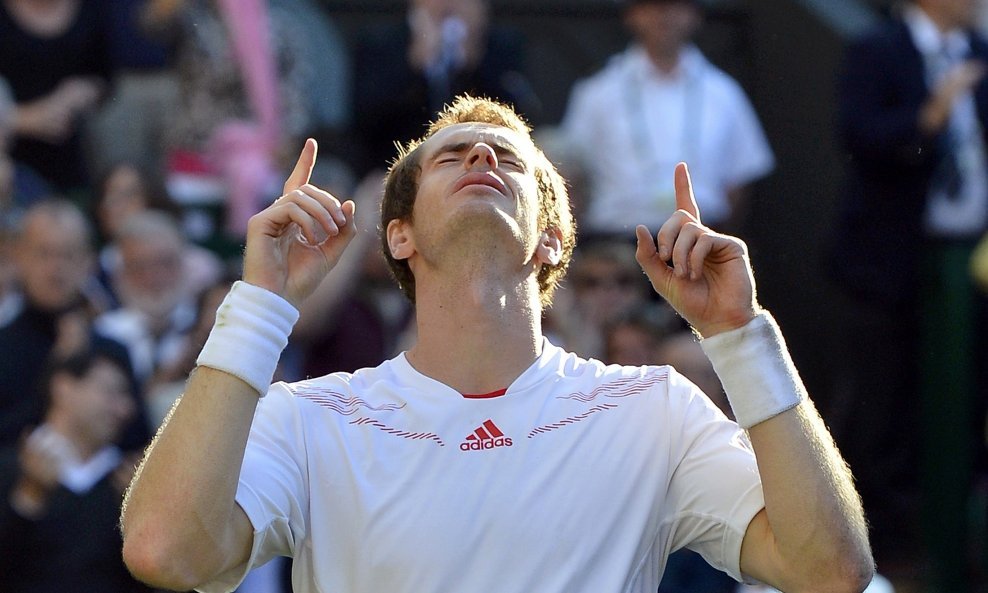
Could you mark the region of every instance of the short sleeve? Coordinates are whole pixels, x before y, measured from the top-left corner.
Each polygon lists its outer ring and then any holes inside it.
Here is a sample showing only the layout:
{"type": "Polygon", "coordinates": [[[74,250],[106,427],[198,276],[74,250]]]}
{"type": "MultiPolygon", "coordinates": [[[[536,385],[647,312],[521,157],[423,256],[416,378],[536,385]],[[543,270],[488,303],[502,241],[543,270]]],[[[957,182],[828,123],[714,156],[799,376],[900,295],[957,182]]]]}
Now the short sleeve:
{"type": "Polygon", "coordinates": [[[264,564],[277,556],[293,556],[297,546],[305,537],[308,518],[307,480],[305,458],[304,434],[301,419],[293,397],[283,384],[276,384],[259,403],[250,432],[235,501],[246,513],[253,527],[253,543],[250,557],[245,564],[234,568],[219,576],[212,582],[198,589],[203,593],[220,593],[232,591],[241,583],[251,569],[264,564]]]}
{"type": "Polygon", "coordinates": [[[756,460],[746,434],[733,422],[726,418],[702,392],[680,374],[673,371],[670,375],[670,397],[682,400],[683,417],[679,435],[679,457],[670,480],[664,520],[671,528],[671,549],[686,547],[697,552],[711,565],[741,582],[740,558],[741,544],[749,523],[764,506],[764,498],[756,460]]]}

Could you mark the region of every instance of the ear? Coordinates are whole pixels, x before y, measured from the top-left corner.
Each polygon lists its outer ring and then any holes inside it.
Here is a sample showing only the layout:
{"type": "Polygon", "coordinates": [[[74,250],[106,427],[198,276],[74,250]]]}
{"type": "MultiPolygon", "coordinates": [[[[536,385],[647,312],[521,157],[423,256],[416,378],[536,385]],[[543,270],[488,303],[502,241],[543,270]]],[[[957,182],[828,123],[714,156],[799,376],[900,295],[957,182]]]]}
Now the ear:
{"type": "Polygon", "coordinates": [[[562,255],[562,236],[560,231],[555,226],[543,231],[535,252],[535,257],[541,264],[556,265],[561,261],[562,255]]]}
{"type": "Polygon", "coordinates": [[[408,223],[402,220],[396,219],[392,219],[388,224],[386,232],[388,246],[392,257],[397,260],[401,260],[408,259],[415,251],[414,243],[408,223]]]}

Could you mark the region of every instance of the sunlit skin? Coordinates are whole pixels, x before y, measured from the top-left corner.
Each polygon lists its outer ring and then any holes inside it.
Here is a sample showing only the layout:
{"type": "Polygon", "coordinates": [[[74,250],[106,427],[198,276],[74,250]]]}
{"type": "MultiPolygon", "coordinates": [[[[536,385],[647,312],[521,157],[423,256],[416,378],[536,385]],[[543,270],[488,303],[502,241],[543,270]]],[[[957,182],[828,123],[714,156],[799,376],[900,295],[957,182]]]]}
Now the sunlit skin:
{"type": "MultiPolygon", "coordinates": [[[[421,373],[462,393],[485,393],[507,386],[532,364],[540,352],[542,306],[536,277],[540,266],[560,261],[560,232],[553,228],[539,229],[534,174],[529,167],[529,147],[506,129],[463,123],[440,131],[422,145],[422,165],[412,219],[387,223],[385,244],[395,259],[407,260],[415,275],[418,340],[406,353],[407,360],[421,373]]],[[[250,557],[253,527],[235,500],[240,469],[257,403],[258,389],[231,373],[204,365],[192,375],[180,404],[156,438],[129,493],[122,518],[125,560],[133,573],[154,584],[180,590],[194,588],[242,564],[250,557]]],[[[740,569],[745,575],[784,590],[861,591],[872,575],[864,520],[849,477],[810,401],[750,428],[749,432],[764,486],[766,507],[751,520],[741,545],[740,569]]],[[[741,240],[709,231],[701,222],[685,163],[675,170],[676,212],[657,230],[637,226],[637,260],[655,288],[702,336],[711,337],[747,325],[759,311],[746,247],[741,240]]],[[[243,280],[298,305],[306,299],[337,262],[355,232],[353,201],[342,201],[309,183],[317,146],[309,140],[285,185],[285,194],[249,222],[243,280]],[[317,227],[325,231],[326,240],[317,240],[317,227]]]]}
{"type": "Polygon", "coordinates": [[[82,217],[59,212],[32,212],[25,220],[22,234],[15,248],[18,276],[21,286],[30,302],[45,310],[59,310],[73,304],[79,297],[81,288],[87,277],[92,265],[92,256],[88,232],[82,217]]]}
{"type": "Polygon", "coordinates": [[[625,25],[656,66],[667,73],[673,72],[678,65],[680,51],[690,40],[701,24],[701,16],[698,8],[688,1],[677,2],[638,2],[627,8],[624,17],[625,25]]]}
{"type": "Polygon", "coordinates": [[[470,261],[475,257],[508,257],[517,264],[516,271],[520,274],[529,272],[539,233],[537,226],[538,205],[535,179],[526,156],[534,151],[529,141],[510,130],[481,124],[458,124],[442,130],[423,144],[419,185],[411,222],[393,221],[392,227],[409,229],[411,242],[401,245],[401,257],[407,257],[417,278],[431,267],[470,261]]]}

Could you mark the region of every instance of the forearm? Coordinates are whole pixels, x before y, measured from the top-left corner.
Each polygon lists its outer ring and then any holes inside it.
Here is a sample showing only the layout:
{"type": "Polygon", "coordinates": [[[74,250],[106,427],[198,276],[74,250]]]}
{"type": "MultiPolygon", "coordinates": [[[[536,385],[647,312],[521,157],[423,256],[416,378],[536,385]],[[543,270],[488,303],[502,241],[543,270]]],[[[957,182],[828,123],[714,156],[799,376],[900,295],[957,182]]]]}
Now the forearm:
{"type": "Polygon", "coordinates": [[[778,559],[796,588],[784,590],[800,590],[809,585],[820,587],[829,582],[844,583],[861,581],[871,568],[871,555],[862,507],[850,473],[811,401],[806,399],[799,406],[752,427],[749,434],[755,452],[763,486],[766,513],[778,559]]]}
{"type": "Polygon", "coordinates": [[[871,572],[871,558],[862,508],[850,474],[795,370],[778,328],[764,312],[747,326],[707,341],[704,346],[721,378],[740,424],[748,430],[762,479],[767,525],[757,516],[745,537],[746,550],[741,551],[743,567],[752,576],[786,590],[800,591],[809,586],[821,590],[853,588],[871,572]]]}
{"type": "Polygon", "coordinates": [[[258,399],[257,391],[231,374],[201,366],[193,373],[183,397],[166,420],[153,442],[126,495],[121,522],[125,542],[124,555],[129,567],[138,576],[161,586],[187,587],[199,583],[242,561],[245,548],[237,529],[235,496],[249,430],[258,399]]]}
{"type": "Polygon", "coordinates": [[[289,303],[266,290],[238,281],[217,310],[216,323],[201,353],[185,394],[160,429],[125,499],[122,523],[125,540],[124,555],[128,565],[138,576],[155,584],[178,588],[190,588],[246,561],[252,538],[250,522],[234,501],[248,437],[259,396],[267,391],[279,357],[299,313],[289,303]]]}

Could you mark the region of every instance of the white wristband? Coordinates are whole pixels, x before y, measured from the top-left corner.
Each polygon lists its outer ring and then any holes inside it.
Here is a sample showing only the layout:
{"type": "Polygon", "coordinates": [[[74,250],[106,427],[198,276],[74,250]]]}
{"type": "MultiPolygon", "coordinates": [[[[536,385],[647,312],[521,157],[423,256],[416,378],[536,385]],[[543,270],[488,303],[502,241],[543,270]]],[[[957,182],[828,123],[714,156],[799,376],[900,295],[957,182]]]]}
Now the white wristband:
{"type": "Polygon", "coordinates": [[[262,397],[268,390],[282,351],[288,343],[288,337],[299,316],[298,310],[281,297],[267,290],[238,280],[218,308],[214,325],[197,361],[197,365],[217,369],[238,377],[255,389],[262,397]]]}
{"type": "Polygon", "coordinates": [[[804,386],[792,361],[781,333],[775,321],[768,312],[763,311],[743,327],[702,340],[701,344],[720,379],[739,425],[746,429],[797,406],[807,396],[804,386]]]}

